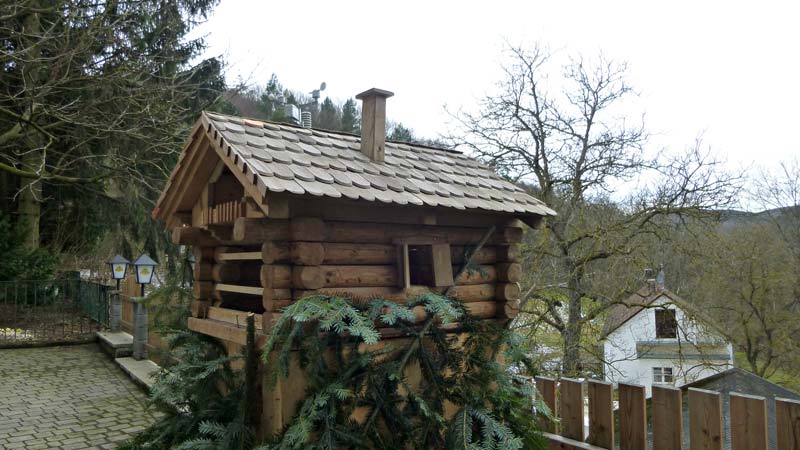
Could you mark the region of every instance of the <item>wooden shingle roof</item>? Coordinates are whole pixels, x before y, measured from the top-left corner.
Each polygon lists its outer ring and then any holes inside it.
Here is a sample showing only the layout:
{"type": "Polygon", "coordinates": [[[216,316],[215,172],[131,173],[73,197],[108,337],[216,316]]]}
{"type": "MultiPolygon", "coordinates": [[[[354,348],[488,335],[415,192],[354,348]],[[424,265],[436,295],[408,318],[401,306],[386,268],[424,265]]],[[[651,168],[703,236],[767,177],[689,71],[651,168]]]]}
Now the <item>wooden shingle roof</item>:
{"type": "Polygon", "coordinates": [[[555,216],[554,211],[519,187],[501,178],[491,168],[456,151],[389,141],[385,145],[385,161],[377,164],[360,152],[360,137],[352,135],[204,112],[200,120],[207,135],[224,149],[229,159],[264,196],[270,193],[285,193],[398,204],[500,212],[523,216],[555,216]]]}

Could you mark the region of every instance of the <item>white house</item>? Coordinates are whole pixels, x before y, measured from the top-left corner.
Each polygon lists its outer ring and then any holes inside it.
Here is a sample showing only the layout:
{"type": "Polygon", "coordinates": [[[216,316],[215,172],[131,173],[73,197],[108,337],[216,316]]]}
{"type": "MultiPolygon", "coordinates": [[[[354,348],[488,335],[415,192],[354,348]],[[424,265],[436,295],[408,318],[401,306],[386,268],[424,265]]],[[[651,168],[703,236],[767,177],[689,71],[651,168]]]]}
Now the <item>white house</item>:
{"type": "Polygon", "coordinates": [[[734,367],[732,345],[706,321],[702,320],[702,314],[681,298],[654,280],[648,280],[646,285],[622,304],[613,307],[604,325],[601,343],[602,347],[604,379],[615,384],[621,382],[643,385],[647,388],[647,397],[651,395],[652,385],[667,385],[680,386],[734,367]]]}

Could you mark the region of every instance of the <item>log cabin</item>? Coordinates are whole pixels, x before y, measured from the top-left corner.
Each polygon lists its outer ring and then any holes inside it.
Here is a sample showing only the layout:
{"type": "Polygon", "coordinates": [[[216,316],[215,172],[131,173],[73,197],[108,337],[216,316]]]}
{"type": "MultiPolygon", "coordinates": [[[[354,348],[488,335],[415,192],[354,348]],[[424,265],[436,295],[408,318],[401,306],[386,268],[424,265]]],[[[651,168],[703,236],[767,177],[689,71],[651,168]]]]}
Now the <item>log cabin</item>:
{"type": "MultiPolygon", "coordinates": [[[[429,289],[464,302],[469,313],[486,320],[511,320],[519,310],[519,247],[525,226],[537,227],[543,219],[556,214],[542,202],[496,174],[491,168],[456,151],[415,144],[385,141],[386,101],[393,93],[372,88],[356,97],[362,101],[362,136],[202,112],[153,211],[154,218],[162,220],[171,231],[174,243],[192,246],[195,255],[194,294],[189,329],[221,339],[231,351],[245,343],[245,314],[255,312],[262,342],[284,307],[312,293],[338,294],[356,299],[382,298],[401,302],[429,289]],[[479,270],[461,271],[466,259],[479,270]]],[[[291,413],[290,392],[264,393],[264,411],[285,409],[262,422],[270,430],[280,430],[291,413]],[[284,407],[274,407],[283,398],[284,407]]]]}

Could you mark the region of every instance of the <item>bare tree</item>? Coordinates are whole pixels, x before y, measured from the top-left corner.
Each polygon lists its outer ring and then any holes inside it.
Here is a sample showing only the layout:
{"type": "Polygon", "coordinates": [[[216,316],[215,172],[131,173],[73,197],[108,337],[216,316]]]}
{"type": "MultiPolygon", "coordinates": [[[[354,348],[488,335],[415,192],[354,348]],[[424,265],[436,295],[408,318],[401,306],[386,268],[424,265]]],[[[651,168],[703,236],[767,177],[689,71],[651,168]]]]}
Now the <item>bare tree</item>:
{"type": "Polygon", "coordinates": [[[533,239],[528,254],[527,311],[559,332],[563,342],[563,374],[575,375],[581,372],[581,343],[586,326],[599,318],[633,287],[630,275],[641,273],[635,264],[648,258],[642,251],[642,244],[686,214],[698,214],[707,209],[729,204],[737,196],[738,180],[721,172],[719,163],[697,142],[686,152],[670,158],[660,154],[649,158],[644,150],[649,137],[641,118],[630,119],[624,115],[627,100],[636,95],[624,77],[628,66],[608,60],[601,55],[593,62],[575,57],[560,67],[546,50],[538,46],[531,49],[509,47],[510,63],[504,67],[505,76],[494,93],[481,100],[479,111],[455,113],[460,129],[451,138],[455,143],[474,152],[513,180],[531,184],[533,192],[558,212],[533,239]],[[637,185],[624,188],[624,193],[614,191],[625,183],[637,185]]]}

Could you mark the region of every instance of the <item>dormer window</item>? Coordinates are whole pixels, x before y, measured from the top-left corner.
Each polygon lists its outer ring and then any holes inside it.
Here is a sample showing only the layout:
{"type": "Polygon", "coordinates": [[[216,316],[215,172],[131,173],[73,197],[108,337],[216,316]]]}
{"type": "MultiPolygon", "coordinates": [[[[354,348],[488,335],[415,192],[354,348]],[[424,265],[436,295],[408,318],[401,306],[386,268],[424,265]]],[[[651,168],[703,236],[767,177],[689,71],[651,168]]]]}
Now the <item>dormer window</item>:
{"type": "Polygon", "coordinates": [[[677,338],[677,331],[678,327],[675,309],[670,309],[664,308],[655,310],[656,339],[672,339],[677,338]]]}

